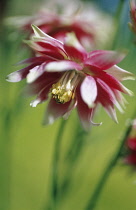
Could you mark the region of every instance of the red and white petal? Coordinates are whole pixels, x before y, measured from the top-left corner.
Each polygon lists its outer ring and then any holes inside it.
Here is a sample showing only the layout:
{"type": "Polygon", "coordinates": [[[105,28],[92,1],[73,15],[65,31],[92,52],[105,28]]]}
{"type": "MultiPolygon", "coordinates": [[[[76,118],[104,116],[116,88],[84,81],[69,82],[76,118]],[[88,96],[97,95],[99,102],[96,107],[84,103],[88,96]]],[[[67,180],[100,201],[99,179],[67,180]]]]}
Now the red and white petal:
{"type": "Polygon", "coordinates": [[[35,25],[33,23],[32,28],[37,38],[43,38],[47,39],[52,40],[53,44],[54,43],[60,44],[61,47],[63,44],[62,42],[52,37],[45,33],[39,28],[35,25]]]}
{"type": "Polygon", "coordinates": [[[36,66],[32,69],[31,69],[26,78],[28,84],[29,83],[30,83],[34,81],[38,76],[38,70],[39,66],[36,66]]]}
{"type": "Polygon", "coordinates": [[[24,77],[25,79],[27,75],[31,69],[35,67],[38,63],[33,63],[35,64],[32,64],[24,68],[19,70],[12,73],[7,76],[6,80],[10,82],[18,82],[24,79],[24,77]]]}
{"type": "Polygon", "coordinates": [[[129,95],[129,96],[133,96],[134,95],[132,91],[127,88],[122,84],[120,82],[120,87],[122,92],[129,95]]]}
{"type": "Polygon", "coordinates": [[[110,68],[114,65],[118,63],[125,57],[124,54],[118,53],[120,52],[111,51],[99,50],[95,50],[97,51],[93,51],[89,53],[88,54],[87,60],[86,58],[85,61],[84,61],[86,65],[89,65],[97,67],[101,70],[105,70],[110,68]]]}
{"type": "Polygon", "coordinates": [[[64,43],[65,46],[70,46],[75,48],[81,52],[86,55],[86,51],[85,50],[78,40],[77,37],[76,37],[74,32],[70,32],[72,33],[67,33],[64,43]]]}
{"type": "Polygon", "coordinates": [[[21,74],[19,74],[21,73],[17,71],[15,72],[14,72],[10,74],[6,77],[6,81],[11,82],[18,82],[22,80],[23,78],[21,74]]]}
{"type": "Polygon", "coordinates": [[[119,103],[124,109],[126,108],[126,104],[128,104],[127,100],[126,100],[122,94],[117,90],[113,90],[114,92],[114,96],[115,94],[116,99],[119,103]]]}
{"type": "Polygon", "coordinates": [[[89,130],[92,123],[93,111],[93,109],[88,107],[89,106],[85,103],[84,102],[81,96],[79,86],[76,93],[77,97],[77,109],[80,120],[83,127],[87,132],[89,130]]]}
{"type": "Polygon", "coordinates": [[[35,46],[35,49],[36,51],[46,56],[51,56],[49,57],[54,58],[54,60],[59,59],[64,59],[64,57],[67,57],[67,54],[64,49],[54,45],[52,42],[43,40],[44,41],[38,40],[36,40],[38,41],[34,43],[38,45],[37,50],[35,46]]]}
{"type": "Polygon", "coordinates": [[[121,82],[119,82],[116,78],[109,74],[105,72],[102,73],[104,74],[100,74],[99,77],[99,78],[105,82],[109,87],[120,91],[131,96],[133,95],[133,92],[128,89],[123,85],[122,86],[121,82]]]}
{"type": "MultiPolygon", "coordinates": [[[[101,87],[100,86],[99,91],[99,96],[100,94],[104,96],[105,96],[105,99],[103,96],[103,99],[101,98],[101,100],[102,104],[106,106],[108,104],[108,100],[110,105],[111,105],[111,103],[115,105],[122,114],[124,112],[122,108],[123,106],[121,107],[122,104],[120,103],[121,101],[120,102],[121,98],[121,94],[119,95],[118,93],[120,92],[116,90],[110,88],[106,83],[99,79],[97,79],[97,81],[101,87]],[[100,88],[101,88],[102,93],[100,93],[100,88]],[[105,102],[102,100],[104,99],[105,101],[105,102]]],[[[100,96],[99,97],[100,99],[100,96]]]]}
{"type": "Polygon", "coordinates": [[[96,83],[94,78],[90,76],[86,76],[82,83],[80,87],[80,90],[81,96],[83,100],[90,108],[94,106],[94,103],[96,99],[97,95],[97,88],[96,83]]]}
{"type": "Polygon", "coordinates": [[[45,119],[44,117],[43,123],[44,125],[49,124],[51,124],[57,119],[64,116],[68,111],[69,113],[69,107],[71,103],[71,101],[64,104],[58,104],[52,97],[49,103],[45,114],[45,119]]]}
{"type": "Polygon", "coordinates": [[[46,63],[42,63],[40,66],[36,66],[32,69],[30,71],[26,78],[27,79],[27,83],[31,83],[35,81],[39,76],[41,76],[45,69],[46,63]]]}
{"type": "Polygon", "coordinates": [[[64,48],[67,54],[70,59],[74,59],[80,62],[83,62],[87,56],[87,52],[85,50],[78,41],[75,35],[73,34],[75,33],[71,33],[67,34],[67,35],[65,39],[64,46],[64,48]]]}
{"type": "Polygon", "coordinates": [[[39,28],[35,25],[32,25],[32,27],[36,36],[34,36],[31,38],[35,41],[39,41],[37,40],[41,41],[39,40],[44,41],[49,41],[50,42],[55,46],[59,48],[63,49],[63,43],[60,41],[52,37],[45,33],[39,28]]]}
{"type": "Polygon", "coordinates": [[[49,72],[59,72],[69,70],[73,70],[73,69],[77,70],[81,70],[82,69],[81,65],[80,65],[77,63],[73,61],[64,60],[62,61],[54,61],[47,64],[45,70],[49,72]]]}
{"type": "Polygon", "coordinates": [[[33,23],[32,28],[34,32],[35,36],[40,38],[41,37],[46,38],[44,37],[48,37],[49,36],[45,33],[39,28],[35,25],[33,23]]]}
{"type": "Polygon", "coordinates": [[[97,78],[98,94],[97,101],[100,102],[107,112],[112,119],[117,123],[118,121],[116,115],[116,111],[114,109],[114,104],[116,104],[116,100],[114,94],[108,85],[103,82],[102,80],[98,79],[97,78]]]}
{"type": "Polygon", "coordinates": [[[67,54],[69,59],[71,60],[75,60],[79,62],[79,63],[82,62],[83,62],[85,55],[86,54],[84,54],[74,47],[72,46],[65,46],[65,50],[67,54]]]}
{"type": "Polygon", "coordinates": [[[121,68],[116,65],[114,65],[114,66],[106,70],[106,72],[113,76],[117,79],[121,81],[124,80],[135,80],[135,77],[132,73],[125,70],[121,68]]]}
{"type": "Polygon", "coordinates": [[[112,105],[113,103],[114,105],[115,99],[113,92],[109,86],[102,80],[98,78],[96,79],[97,83],[98,92],[97,96],[97,100],[102,103],[103,107],[104,106],[108,104],[112,105]]]}

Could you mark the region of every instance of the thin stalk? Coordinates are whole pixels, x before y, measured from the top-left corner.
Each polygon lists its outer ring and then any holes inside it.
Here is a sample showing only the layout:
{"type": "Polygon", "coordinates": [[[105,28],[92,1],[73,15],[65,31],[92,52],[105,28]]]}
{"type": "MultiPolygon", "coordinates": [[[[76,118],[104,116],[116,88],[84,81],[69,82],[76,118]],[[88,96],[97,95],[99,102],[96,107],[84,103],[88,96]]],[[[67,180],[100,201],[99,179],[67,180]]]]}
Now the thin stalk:
{"type": "Polygon", "coordinates": [[[60,124],[60,125],[56,139],[54,147],[53,161],[52,164],[52,172],[51,189],[51,197],[54,198],[50,201],[53,202],[48,205],[51,206],[47,209],[49,209],[55,210],[56,209],[56,205],[58,200],[59,191],[58,180],[58,175],[59,163],[60,151],[61,145],[64,129],[66,124],[66,120],[62,120],[60,124]]]}
{"type": "Polygon", "coordinates": [[[64,179],[61,186],[60,191],[61,189],[61,197],[66,196],[66,195],[69,191],[71,184],[73,172],[81,154],[83,151],[86,141],[87,132],[83,130],[79,124],[78,122],[75,129],[75,135],[74,135],[69,149],[66,155],[65,159],[67,166],[64,179]]]}
{"type": "Polygon", "coordinates": [[[0,201],[1,199],[0,205],[0,209],[4,210],[8,210],[10,209],[11,193],[11,170],[12,154],[11,147],[12,149],[11,132],[11,115],[9,109],[6,114],[5,112],[2,116],[2,121],[3,123],[0,142],[0,169],[1,173],[0,178],[0,201]]]}
{"type": "Polygon", "coordinates": [[[84,209],[87,210],[93,210],[96,206],[98,200],[101,194],[106,182],[110,175],[118,160],[121,155],[122,150],[124,146],[124,144],[130,134],[130,133],[132,129],[132,125],[129,125],[123,137],[118,149],[112,157],[109,163],[100,179],[90,200],[89,201],[86,208],[84,209]]]}
{"type": "Polygon", "coordinates": [[[113,40],[111,49],[114,50],[117,46],[119,33],[120,27],[120,21],[123,8],[124,6],[124,2],[127,0],[120,0],[119,5],[118,4],[117,10],[115,14],[115,24],[116,26],[117,24],[116,29],[115,35],[113,40]]]}
{"type": "Polygon", "coordinates": [[[115,17],[117,21],[120,17],[120,13],[121,14],[124,3],[126,0],[120,0],[117,10],[115,16],[115,17]]]}

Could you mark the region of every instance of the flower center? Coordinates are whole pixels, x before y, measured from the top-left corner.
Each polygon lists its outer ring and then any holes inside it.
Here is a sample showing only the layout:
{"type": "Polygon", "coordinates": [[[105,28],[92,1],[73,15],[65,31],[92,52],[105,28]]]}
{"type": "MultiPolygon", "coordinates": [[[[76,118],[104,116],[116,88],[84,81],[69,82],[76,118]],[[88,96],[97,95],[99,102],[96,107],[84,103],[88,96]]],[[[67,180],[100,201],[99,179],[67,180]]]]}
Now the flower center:
{"type": "Polygon", "coordinates": [[[59,82],[55,84],[53,84],[52,89],[52,95],[54,99],[55,99],[57,103],[61,103],[63,104],[69,101],[73,98],[74,98],[74,94],[72,90],[68,89],[65,88],[67,87],[62,86],[59,82]]]}
{"type": "Polygon", "coordinates": [[[68,102],[72,99],[74,99],[75,95],[75,90],[79,81],[80,81],[79,76],[76,72],[77,71],[67,71],[69,72],[65,72],[63,76],[61,78],[57,83],[53,84],[51,89],[52,97],[57,101],[55,102],[63,104],[67,102],[68,102]]]}

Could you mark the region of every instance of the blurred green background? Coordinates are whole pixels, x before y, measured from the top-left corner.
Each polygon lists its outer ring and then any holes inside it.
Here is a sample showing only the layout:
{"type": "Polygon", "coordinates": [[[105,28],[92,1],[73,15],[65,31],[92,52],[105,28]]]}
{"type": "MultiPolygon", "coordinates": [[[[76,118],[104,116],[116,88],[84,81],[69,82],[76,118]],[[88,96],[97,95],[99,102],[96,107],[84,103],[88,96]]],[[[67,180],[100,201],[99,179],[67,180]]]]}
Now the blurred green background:
{"type": "MultiPolygon", "coordinates": [[[[56,121],[52,126],[43,127],[41,124],[46,107],[46,103],[40,105],[36,108],[31,108],[29,105],[31,98],[26,98],[21,95],[23,87],[25,86],[25,81],[18,83],[9,83],[5,81],[6,75],[18,69],[14,64],[30,56],[28,50],[20,45],[25,36],[2,23],[1,29],[0,68],[0,110],[1,114],[0,121],[1,134],[0,139],[0,210],[46,210],[46,204],[50,197],[50,185],[52,166],[52,161],[55,142],[60,122],[60,120],[56,121]]],[[[59,204],[58,210],[84,210],[87,202],[91,196],[101,175],[109,161],[117,149],[126,127],[128,121],[133,114],[136,107],[136,96],[132,97],[125,96],[128,102],[124,115],[117,112],[119,124],[115,124],[107,115],[101,107],[96,114],[94,121],[99,122],[103,121],[103,125],[99,127],[93,127],[88,135],[86,135],[82,142],[83,146],[80,155],[70,170],[70,175],[71,183],[69,191],[59,204]]],[[[118,164],[114,169],[110,177],[107,181],[95,210],[136,210],[136,172],[132,173],[130,167],[122,165],[121,159],[118,164]]],[[[127,25],[128,9],[128,3],[124,8],[124,12],[120,19],[121,24],[118,30],[118,37],[116,37],[118,46],[128,50],[128,56],[118,65],[121,67],[136,74],[136,47],[133,42],[133,39],[127,25]]],[[[72,143],[74,144],[74,147],[78,147],[78,138],[74,137],[78,125],[81,130],[76,111],[73,111],[67,122],[62,141],[61,147],[59,169],[59,183],[65,178],[68,166],[68,159],[66,156],[72,143]]],[[[10,16],[23,15],[32,15],[43,1],[29,0],[11,0],[4,3],[5,5],[1,10],[1,21],[10,16]]],[[[127,81],[123,83],[136,94],[136,81],[127,81]]],[[[98,4],[105,5],[107,1],[97,1],[98,4]]],[[[112,14],[114,17],[114,10],[112,14]]]]}

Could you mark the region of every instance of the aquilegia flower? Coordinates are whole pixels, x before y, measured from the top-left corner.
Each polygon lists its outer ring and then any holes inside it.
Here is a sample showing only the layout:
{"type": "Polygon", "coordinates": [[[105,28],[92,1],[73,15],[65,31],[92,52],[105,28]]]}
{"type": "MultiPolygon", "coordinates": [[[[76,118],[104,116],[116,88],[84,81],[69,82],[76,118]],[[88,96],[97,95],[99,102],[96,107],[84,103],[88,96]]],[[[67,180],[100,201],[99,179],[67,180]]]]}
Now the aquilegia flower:
{"type": "Polygon", "coordinates": [[[7,19],[7,23],[14,25],[22,31],[31,35],[33,32],[31,28],[31,24],[37,25],[40,29],[49,35],[61,41],[64,41],[65,37],[68,32],[74,32],[78,40],[85,48],[90,50],[95,49],[104,45],[109,42],[109,37],[111,38],[114,33],[114,25],[112,19],[110,15],[105,14],[92,4],[79,4],[79,1],[74,2],[76,1],[68,2],[67,6],[66,3],[62,2],[60,4],[56,4],[59,2],[54,1],[53,7],[47,9],[49,5],[46,3],[42,8],[42,9],[37,12],[32,16],[29,17],[25,16],[15,17],[11,17],[7,19]],[[59,10],[56,9],[58,5],[59,10]],[[73,6],[74,10],[71,8],[73,6]],[[106,33],[104,32],[106,28],[106,33]],[[72,4],[75,3],[75,5],[72,4]]]}
{"type": "Polygon", "coordinates": [[[61,41],[64,41],[65,37],[68,32],[73,32],[77,35],[76,36],[81,44],[91,49],[95,47],[96,47],[96,38],[97,40],[96,34],[96,30],[94,24],[90,23],[90,22],[85,20],[85,19],[80,18],[80,16],[73,15],[69,17],[63,17],[62,15],[53,13],[50,11],[40,11],[38,14],[32,17],[27,17],[21,20],[22,23],[19,25],[20,29],[30,34],[30,36],[33,32],[31,28],[31,24],[37,25],[40,29],[49,35],[61,41]]]}
{"type": "Polygon", "coordinates": [[[76,106],[82,124],[85,129],[88,129],[92,123],[93,114],[98,104],[102,105],[113,120],[117,123],[116,111],[115,113],[114,105],[122,112],[122,108],[124,104],[124,99],[121,93],[132,95],[132,92],[122,85],[120,81],[127,79],[133,79],[133,75],[117,66],[115,65],[120,62],[125,56],[117,52],[111,51],[98,50],[90,52],[87,52],[78,41],[73,33],[68,33],[64,43],[46,34],[36,26],[32,26],[35,34],[32,39],[25,42],[36,52],[36,56],[21,62],[29,65],[22,69],[12,73],[8,76],[7,80],[11,82],[18,82],[23,79],[26,78],[28,84],[27,91],[32,95],[37,95],[37,98],[31,102],[31,106],[35,107],[39,104],[49,99],[49,103],[47,109],[44,120],[44,124],[49,124],[54,122],[54,120],[62,116],[66,118],[76,106]]]}

